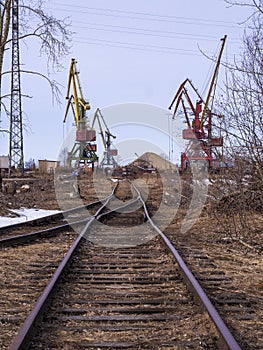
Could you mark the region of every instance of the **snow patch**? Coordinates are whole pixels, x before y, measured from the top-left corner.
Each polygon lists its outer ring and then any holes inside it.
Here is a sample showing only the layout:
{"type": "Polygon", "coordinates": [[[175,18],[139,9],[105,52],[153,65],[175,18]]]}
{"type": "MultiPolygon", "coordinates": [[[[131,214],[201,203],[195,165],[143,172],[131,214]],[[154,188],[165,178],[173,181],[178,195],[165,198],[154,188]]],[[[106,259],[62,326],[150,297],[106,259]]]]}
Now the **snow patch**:
{"type": "Polygon", "coordinates": [[[52,214],[58,213],[61,211],[55,210],[34,209],[24,208],[19,208],[21,209],[17,209],[9,210],[12,212],[18,215],[18,217],[6,217],[0,216],[0,227],[2,227],[22,222],[24,222],[35,219],[40,218],[38,217],[48,216],[52,214]]]}

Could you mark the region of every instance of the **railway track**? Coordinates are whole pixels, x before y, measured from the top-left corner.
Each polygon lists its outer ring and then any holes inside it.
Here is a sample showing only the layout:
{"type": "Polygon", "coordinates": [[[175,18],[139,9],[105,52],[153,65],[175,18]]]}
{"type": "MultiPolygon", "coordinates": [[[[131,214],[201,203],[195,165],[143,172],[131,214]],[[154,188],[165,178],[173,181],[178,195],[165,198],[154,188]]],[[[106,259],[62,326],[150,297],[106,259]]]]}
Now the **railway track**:
{"type": "Polygon", "coordinates": [[[29,244],[18,245],[14,247],[8,247],[1,249],[0,260],[0,287],[1,291],[0,310],[0,323],[1,327],[0,338],[0,348],[4,350],[9,344],[21,325],[24,321],[48,282],[48,281],[59,265],[65,254],[76,238],[76,234],[70,231],[61,233],[54,237],[44,238],[29,244]]]}
{"type": "Polygon", "coordinates": [[[138,190],[134,187],[135,199],[123,204],[112,196],[112,202],[107,201],[87,224],[70,249],[57,269],[12,343],[9,349],[79,349],[83,348],[98,349],[115,349],[119,348],[136,349],[181,349],[241,349],[195,278],[169,240],[152,222],[144,202],[138,190]]]}
{"type": "MultiPolygon", "coordinates": [[[[10,343],[12,338],[21,325],[32,308],[54,272],[72,244],[78,236],[78,231],[81,230],[81,226],[85,225],[92,215],[92,212],[97,211],[103,204],[106,198],[100,202],[96,202],[84,207],[75,208],[66,212],[65,216],[72,225],[63,225],[63,229],[58,226],[34,232],[23,234],[24,231],[32,230],[32,223],[24,226],[19,230],[14,232],[10,230],[9,234],[14,236],[9,237],[3,246],[1,246],[0,265],[0,286],[1,290],[0,313],[0,322],[1,326],[0,339],[0,349],[6,349],[10,343]],[[75,223],[77,219],[84,222],[76,226],[73,222],[75,223]],[[72,228],[76,228],[75,232],[72,228]]],[[[53,220],[52,216],[52,224],[56,224],[53,220]]],[[[44,222],[47,219],[43,218],[44,222]]]]}
{"type": "Polygon", "coordinates": [[[177,247],[180,252],[180,254],[187,263],[187,264],[218,311],[220,315],[225,321],[231,329],[237,335],[237,339],[241,345],[242,349],[260,349],[262,346],[262,328],[260,332],[260,321],[258,318],[258,311],[261,307],[259,300],[260,300],[260,296],[257,298],[249,296],[249,295],[235,286],[233,282],[233,276],[225,271],[225,269],[219,266],[218,261],[220,258],[218,254],[214,254],[203,247],[195,248],[183,245],[179,243],[177,247]],[[258,337],[257,346],[254,347],[249,344],[253,344],[253,334],[257,328],[258,337]],[[246,335],[246,341],[242,336],[246,335]]]}
{"type": "Polygon", "coordinates": [[[93,202],[89,204],[67,210],[21,223],[14,224],[0,228],[0,248],[1,248],[37,240],[38,239],[52,237],[58,234],[72,229],[80,232],[87,222],[107,198],[101,199],[103,200],[93,202]],[[35,229],[32,231],[32,226],[35,229]]]}

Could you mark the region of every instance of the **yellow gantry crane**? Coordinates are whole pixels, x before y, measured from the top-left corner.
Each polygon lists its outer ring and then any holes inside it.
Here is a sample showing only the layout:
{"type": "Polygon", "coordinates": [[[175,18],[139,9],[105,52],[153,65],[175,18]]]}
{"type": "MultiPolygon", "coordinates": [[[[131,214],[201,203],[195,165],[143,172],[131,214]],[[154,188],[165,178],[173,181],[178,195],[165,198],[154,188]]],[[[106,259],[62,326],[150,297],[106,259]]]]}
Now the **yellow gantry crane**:
{"type": "Polygon", "coordinates": [[[96,112],[95,112],[92,124],[92,129],[94,126],[96,121],[97,121],[99,128],[104,148],[104,155],[100,165],[105,168],[106,167],[112,168],[118,165],[114,157],[117,156],[118,152],[117,149],[112,147],[111,137],[112,138],[117,138],[110,131],[101,112],[99,108],[97,108],[96,112]]]}
{"type": "Polygon", "coordinates": [[[67,93],[66,98],[68,102],[66,109],[65,116],[63,122],[65,123],[69,112],[70,106],[73,113],[76,129],[76,136],[74,145],[71,151],[68,156],[68,165],[72,167],[72,161],[76,161],[77,167],[81,167],[90,168],[93,172],[94,168],[94,163],[98,161],[98,157],[96,153],[97,147],[96,142],[96,130],[89,126],[88,122],[88,118],[86,116],[86,111],[90,110],[90,106],[89,102],[84,99],[77,69],[76,64],[77,63],[75,59],[72,59],[70,66],[68,80],[67,93]]]}

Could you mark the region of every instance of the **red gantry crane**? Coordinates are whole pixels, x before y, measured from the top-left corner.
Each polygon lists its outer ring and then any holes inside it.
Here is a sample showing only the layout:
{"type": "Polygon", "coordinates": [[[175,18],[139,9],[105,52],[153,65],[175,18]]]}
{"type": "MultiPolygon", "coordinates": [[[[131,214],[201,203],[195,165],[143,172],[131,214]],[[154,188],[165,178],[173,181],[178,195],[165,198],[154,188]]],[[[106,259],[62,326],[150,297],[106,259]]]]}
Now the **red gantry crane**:
{"type": "Polygon", "coordinates": [[[76,60],[72,59],[69,71],[67,94],[66,99],[68,99],[68,102],[65,115],[63,122],[66,122],[67,116],[71,105],[74,118],[76,129],[76,136],[74,145],[71,151],[68,155],[68,162],[69,166],[72,166],[72,161],[76,161],[78,167],[88,168],[94,171],[94,163],[98,161],[98,157],[96,153],[97,147],[96,142],[96,131],[88,125],[88,119],[86,116],[86,111],[90,110],[90,106],[89,102],[84,99],[79,79],[79,73],[76,66],[76,60]],[[73,93],[70,95],[71,88],[73,93]]]}
{"type": "Polygon", "coordinates": [[[212,149],[215,147],[223,147],[223,137],[214,137],[212,133],[212,116],[222,117],[215,114],[210,110],[209,105],[212,93],[215,89],[220,63],[226,39],[226,34],[222,39],[222,44],[217,61],[206,99],[204,101],[199,93],[190,80],[186,79],[180,86],[169,108],[170,110],[174,105],[173,119],[175,116],[181,104],[187,127],[182,132],[183,139],[189,140],[189,141],[185,150],[181,155],[181,164],[180,169],[182,173],[190,166],[191,167],[195,163],[201,163],[201,166],[207,166],[209,170],[213,169],[214,161],[212,154],[212,149]],[[197,96],[197,100],[194,106],[186,87],[188,83],[197,96]]]}

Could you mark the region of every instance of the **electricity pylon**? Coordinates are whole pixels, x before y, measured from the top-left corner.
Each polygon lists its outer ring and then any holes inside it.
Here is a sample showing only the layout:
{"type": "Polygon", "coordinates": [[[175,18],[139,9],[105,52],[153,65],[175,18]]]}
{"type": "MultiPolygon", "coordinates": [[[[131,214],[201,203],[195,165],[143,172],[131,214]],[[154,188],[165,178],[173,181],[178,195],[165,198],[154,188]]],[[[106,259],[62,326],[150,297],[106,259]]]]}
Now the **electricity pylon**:
{"type": "Polygon", "coordinates": [[[19,42],[19,0],[12,0],[12,58],[11,81],[11,95],[10,118],[10,132],[9,155],[10,158],[9,163],[9,169],[13,166],[23,171],[24,169],[23,139],[22,111],[21,100],[21,93],[20,70],[20,65],[19,42]]]}

